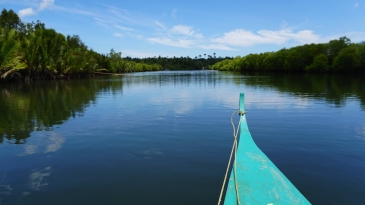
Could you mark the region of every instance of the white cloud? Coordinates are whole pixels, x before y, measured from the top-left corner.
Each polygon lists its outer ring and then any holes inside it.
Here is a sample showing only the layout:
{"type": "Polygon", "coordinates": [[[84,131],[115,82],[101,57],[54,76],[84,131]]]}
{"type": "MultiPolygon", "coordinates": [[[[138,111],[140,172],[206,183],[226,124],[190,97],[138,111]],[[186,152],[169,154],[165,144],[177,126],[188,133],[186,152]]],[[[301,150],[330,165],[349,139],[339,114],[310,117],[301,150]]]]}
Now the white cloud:
{"type": "Polygon", "coordinates": [[[38,6],[36,7],[38,8],[31,8],[31,7],[19,10],[18,14],[20,18],[28,16],[35,15],[44,10],[44,9],[51,8],[54,4],[54,0],[42,0],[38,6]]]}
{"type": "Polygon", "coordinates": [[[202,36],[202,34],[196,34],[192,27],[188,26],[180,25],[176,25],[178,26],[174,26],[171,30],[172,33],[177,34],[183,35],[190,36],[197,38],[201,38],[202,36]]]}
{"type": "Polygon", "coordinates": [[[216,43],[225,44],[236,46],[247,47],[259,44],[275,44],[280,45],[292,40],[302,43],[313,43],[319,41],[319,37],[312,32],[314,31],[307,30],[303,30],[296,33],[289,29],[284,29],[276,31],[266,30],[261,30],[255,33],[241,29],[237,29],[226,33],[221,37],[211,40],[216,43]]]}
{"type": "Polygon", "coordinates": [[[32,8],[28,8],[20,10],[19,10],[18,14],[20,18],[27,16],[35,15],[37,12],[32,8]]]}
{"type": "Polygon", "coordinates": [[[122,37],[120,38],[124,37],[121,33],[114,33],[113,35],[117,37],[122,37]]]}
{"type": "Polygon", "coordinates": [[[193,41],[189,40],[182,39],[178,40],[175,40],[175,41],[169,38],[164,38],[164,37],[162,38],[148,38],[147,40],[151,42],[151,43],[155,43],[169,46],[178,47],[188,48],[189,47],[193,44],[193,41]]]}
{"type": "Polygon", "coordinates": [[[222,44],[208,44],[210,45],[206,45],[198,46],[198,47],[208,50],[235,50],[231,48],[226,45],[222,44]]]}
{"type": "Polygon", "coordinates": [[[178,25],[174,26],[170,29],[167,29],[164,25],[157,21],[155,21],[155,23],[158,27],[164,29],[158,33],[159,37],[155,37],[147,38],[148,42],[169,46],[187,48],[191,47],[194,45],[196,45],[197,41],[195,40],[202,38],[202,34],[196,33],[194,29],[190,26],[178,25]]]}
{"type": "Polygon", "coordinates": [[[159,27],[164,30],[167,30],[165,26],[161,23],[157,21],[153,22],[159,27]]]}
{"type": "Polygon", "coordinates": [[[355,9],[356,8],[360,5],[359,4],[358,2],[354,4],[355,9]]]}
{"type": "Polygon", "coordinates": [[[108,28],[110,26],[108,24],[112,23],[111,22],[100,18],[94,17],[94,19],[97,25],[108,28]]]}
{"type": "Polygon", "coordinates": [[[171,14],[171,17],[175,19],[176,17],[177,10],[175,9],[174,8],[171,14]]]}
{"type": "Polygon", "coordinates": [[[54,4],[54,0],[44,0],[40,3],[39,10],[41,11],[52,6],[54,4]]]}
{"type": "Polygon", "coordinates": [[[115,25],[114,27],[120,30],[127,31],[134,31],[134,29],[133,28],[123,27],[124,26],[115,25]]]}
{"type": "Polygon", "coordinates": [[[94,13],[87,11],[79,9],[77,9],[66,7],[62,7],[54,5],[52,5],[52,9],[68,13],[80,15],[91,16],[97,16],[94,13]]]}

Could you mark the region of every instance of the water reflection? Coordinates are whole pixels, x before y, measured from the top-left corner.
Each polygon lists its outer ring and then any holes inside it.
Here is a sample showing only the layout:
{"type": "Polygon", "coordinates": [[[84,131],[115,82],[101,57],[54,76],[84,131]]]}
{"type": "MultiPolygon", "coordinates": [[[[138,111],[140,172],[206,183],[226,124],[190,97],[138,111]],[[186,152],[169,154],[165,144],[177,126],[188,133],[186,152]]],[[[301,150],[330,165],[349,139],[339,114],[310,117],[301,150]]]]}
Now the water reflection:
{"type": "Polygon", "coordinates": [[[161,155],[165,155],[164,154],[160,149],[155,148],[152,148],[148,149],[140,151],[129,152],[128,155],[127,154],[129,160],[131,159],[135,160],[142,159],[152,159],[161,155]]]}
{"type": "MultiPolygon", "coordinates": [[[[116,80],[111,80],[105,79],[101,80],[96,83],[96,79],[89,79],[87,80],[61,81],[51,82],[34,82],[30,84],[5,84],[0,87],[0,144],[6,139],[11,143],[23,144],[33,131],[48,131],[52,130],[54,125],[61,124],[70,118],[83,115],[84,109],[95,103],[97,94],[101,92],[110,92],[114,93],[122,89],[122,82],[120,79],[116,80]]],[[[34,147],[29,146],[28,153],[34,152],[34,147]]],[[[57,147],[53,146],[48,148],[50,152],[57,147]]]]}
{"type": "MultiPolygon", "coordinates": [[[[298,108],[307,108],[309,99],[324,99],[326,103],[341,107],[349,97],[360,100],[363,109],[365,109],[365,84],[360,75],[346,74],[337,75],[272,73],[268,74],[258,73],[237,73],[210,71],[187,71],[185,72],[163,72],[139,73],[118,77],[106,77],[83,80],[44,82],[34,82],[30,84],[5,84],[0,87],[0,144],[6,139],[11,143],[20,144],[25,143],[31,132],[36,131],[52,131],[54,125],[61,124],[77,116],[82,116],[86,108],[96,103],[97,95],[110,92],[113,96],[122,93],[123,85],[136,92],[145,92],[146,88],[165,87],[170,88],[166,91],[171,93],[151,96],[148,102],[139,101],[138,103],[151,103],[157,105],[163,105],[171,102],[174,106],[168,110],[160,110],[166,113],[171,112],[182,114],[190,112],[198,105],[209,99],[222,102],[228,107],[237,108],[237,93],[246,90],[243,88],[251,88],[248,93],[247,105],[262,106],[267,107],[280,105],[284,108],[291,106],[298,108]],[[270,96],[255,95],[254,89],[267,89],[276,90],[277,92],[270,92],[270,96]],[[284,95],[289,95],[297,97],[292,104],[287,103],[284,95]],[[204,87],[204,93],[199,89],[200,94],[192,93],[192,86],[204,87]],[[171,92],[171,86],[176,91],[171,92]],[[231,90],[226,89],[231,86],[231,90]]],[[[46,149],[50,152],[62,143],[62,139],[49,138],[55,142],[46,149]]],[[[38,148],[34,145],[25,146],[25,154],[34,154],[38,148]]],[[[131,112],[126,108],[124,112],[131,112]]]]}
{"type": "Polygon", "coordinates": [[[357,138],[358,137],[360,139],[365,140],[365,125],[364,123],[362,127],[356,127],[357,138]]]}
{"type": "Polygon", "coordinates": [[[40,188],[41,188],[48,185],[47,178],[50,176],[51,172],[51,166],[48,166],[41,170],[36,170],[31,173],[29,177],[29,185],[31,190],[36,191],[40,190],[40,188]]]}
{"type": "Polygon", "coordinates": [[[343,105],[348,97],[354,97],[360,100],[364,110],[365,108],[365,82],[362,76],[357,74],[323,74],[293,73],[295,74],[287,73],[272,73],[268,74],[256,73],[246,73],[243,75],[250,76],[243,79],[239,78],[235,80],[236,84],[244,84],[247,86],[258,88],[270,88],[275,89],[283,93],[288,93],[292,95],[307,98],[312,98],[325,99],[327,103],[339,106],[343,105]]]}
{"type": "MultiPolygon", "coordinates": [[[[173,84],[183,89],[186,86],[197,85],[214,88],[218,85],[227,84],[234,84],[238,86],[242,86],[258,89],[274,89],[281,93],[288,94],[304,98],[309,98],[324,99],[327,103],[342,106],[348,97],[354,97],[360,100],[363,107],[365,110],[365,81],[362,80],[362,76],[357,74],[321,74],[299,73],[254,73],[256,72],[244,73],[221,72],[213,71],[187,71],[185,72],[163,72],[141,73],[124,76],[124,84],[129,87],[141,85],[156,86],[165,86],[173,84]]],[[[231,101],[237,102],[236,94],[231,101]]],[[[306,104],[305,100],[301,100],[303,104],[306,104]]],[[[216,95],[218,98],[221,93],[217,93],[216,95]]]]}
{"type": "Polygon", "coordinates": [[[23,146],[24,148],[24,152],[18,156],[22,156],[34,154],[40,152],[47,153],[51,152],[55,152],[60,149],[62,145],[65,141],[65,137],[58,133],[53,132],[49,132],[48,134],[47,132],[47,136],[39,136],[37,141],[28,143],[23,146]],[[39,149],[43,149],[43,151],[41,150],[39,149]]]}
{"type": "MultiPolygon", "coordinates": [[[[11,194],[12,189],[8,183],[7,185],[5,181],[6,175],[7,174],[2,173],[4,174],[0,174],[0,195],[7,195],[11,194]]],[[[1,197],[0,199],[0,205],[1,203],[1,197]]]]}

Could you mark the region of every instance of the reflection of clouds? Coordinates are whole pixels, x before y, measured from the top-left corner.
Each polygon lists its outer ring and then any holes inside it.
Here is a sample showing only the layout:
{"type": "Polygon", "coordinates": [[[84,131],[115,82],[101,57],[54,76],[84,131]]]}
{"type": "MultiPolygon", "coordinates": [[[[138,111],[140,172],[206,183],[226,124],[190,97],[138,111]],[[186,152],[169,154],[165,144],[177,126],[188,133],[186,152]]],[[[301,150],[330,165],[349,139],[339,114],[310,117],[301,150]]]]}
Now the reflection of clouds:
{"type": "Polygon", "coordinates": [[[51,133],[51,137],[50,135],[49,140],[51,143],[47,145],[46,150],[44,152],[46,153],[51,152],[55,152],[60,149],[65,140],[65,138],[63,136],[56,133],[51,133]]]}
{"type": "Polygon", "coordinates": [[[300,109],[304,109],[308,108],[310,104],[310,100],[304,97],[296,97],[284,92],[277,91],[270,88],[264,88],[248,86],[244,84],[235,84],[233,80],[220,78],[216,79],[217,83],[213,86],[207,82],[215,76],[209,76],[209,73],[196,72],[192,72],[190,77],[172,78],[162,75],[161,79],[153,76],[146,76],[143,78],[138,75],[131,75],[129,79],[134,82],[141,78],[139,83],[133,84],[127,84],[130,88],[125,93],[123,101],[119,101],[117,106],[122,110],[123,114],[131,114],[139,111],[140,108],[144,109],[152,105],[155,106],[153,111],[158,111],[158,115],[167,115],[171,113],[178,114],[184,114],[189,113],[199,106],[208,102],[208,106],[215,105],[223,106],[230,109],[238,109],[239,105],[239,92],[245,92],[245,102],[246,108],[271,109],[285,109],[289,108],[300,109]],[[144,96],[142,100],[140,96],[144,96]]]}
{"type": "Polygon", "coordinates": [[[31,145],[26,144],[25,146],[24,144],[25,152],[21,155],[28,155],[33,154],[37,152],[38,146],[36,145],[29,144],[31,145]]]}
{"type": "Polygon", "coordinates": [[[44,149],[43,153],[55,152],[61,148],[63,143],[65,142],[65,139],[61,134],[53,132],[49,132],[49,136],[39,136],[37,141],[35,142],[30,142],[24,145],[24,149],[25,149],[23,153],[18,156],[22,156],[29,155],[37,153],[40,148],[40,150],[44,149]]]}
{"type": "Polygon", "coordinates": [[[176,114],[182,114],[187,113],[194,109],[195,108],[197,104],[201,104],[201,99],[197,99],[192,93],[185,91],[181,91],[172,95],[164,95],[154,96],[149,100],[152,104],[163,105],[172,105],[164,108],[172,109],[176,114]]]}
{"type": "Polygon", "coordinates": [[[229,108],[236,109],[238,109],[239,103],[239,91],[223,90],[222,89],[220,90],[218,89],[213,92],[215,93],[209,93],[207,97],[216,101],[223,103],[223,105],[229,108]]]}
{"type": "MultiPolygon", "coordinates": [[[[309,104],[309,100],[302,98],[289,98],[286,96],[284,97],[282,93],[272,92],[255,92],[255,90],[245,90],[245,108],[273,109],[271,108],[279,109],[283,109],[292,107],[301,109],[308,108],[309,104]]],[[[214,94],[210,94],[206,97],[209,97],[215,101],[222,102],[223,105],[229,108],[235,109],[239,109],[239,93],[243,91],[233,89],[231,90],[220,90],[218,89],[214,91],[214,94]]]]}
{"type": "Polygon", "coordinates": [[[46,179],[49,175],[50,177],[51,170],[51,166],[49,166],[44,169],[40,171],[36,171],[32,173],[31,174],[29,177],[29,185],[32,190],[36,191],[40,189],[41,187],[49,185],[48,184],[46,181],[46,179]]]}
{"type": "Polygon", "coordinates": [[[365,140],[365,124],[361,127],[357,127],[355,128],[357,135],[358,138],[365,140]]]}
{"type": "MultiPolygon", "coordinates": [[[[9,186],[11,185],[5,184],[5,176],[7,175],[3,174],[0,174],[0,195],[10,195],[12,190],[13,189],[9,186]]],[[[0,204],[1,202],[1,197],[0,199],[0,204]]]]}
{"type": "Polygon", "coordinates": [[[1,204],[2,198],[1,196],[4,195],[10,195],[12,190],[12,189],[9,184],[5,184],[5,178],[6,174],[0,174],[0,204],[1,204]]]}

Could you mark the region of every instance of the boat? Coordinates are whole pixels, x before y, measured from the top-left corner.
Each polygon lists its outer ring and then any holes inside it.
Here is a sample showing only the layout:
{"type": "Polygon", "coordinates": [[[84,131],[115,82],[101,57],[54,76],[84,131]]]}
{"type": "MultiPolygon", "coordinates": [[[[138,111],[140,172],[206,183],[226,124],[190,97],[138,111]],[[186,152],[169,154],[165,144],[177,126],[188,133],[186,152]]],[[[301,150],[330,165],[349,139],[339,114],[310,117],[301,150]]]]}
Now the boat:
{"type": "Polygon", "coordinates": [[[230,165],[228,165],[227,171],[218,205],[221,203],[222,194],[225,186],[226,190],[224,200],[224,205],[274,205],[278,204],[283,205],[287,204],[294,205],[306,205],[310,203],[290,181],[259,148],[255,143],[251,135],[247,125],[244,101],[244,93],[240,93],[239,110],[240,120],[237,128],[237,132],[234,128],[235,138],[231,156],[233,161],[229,178],[228,186],[226,181],[227,175],[230,165]]]}

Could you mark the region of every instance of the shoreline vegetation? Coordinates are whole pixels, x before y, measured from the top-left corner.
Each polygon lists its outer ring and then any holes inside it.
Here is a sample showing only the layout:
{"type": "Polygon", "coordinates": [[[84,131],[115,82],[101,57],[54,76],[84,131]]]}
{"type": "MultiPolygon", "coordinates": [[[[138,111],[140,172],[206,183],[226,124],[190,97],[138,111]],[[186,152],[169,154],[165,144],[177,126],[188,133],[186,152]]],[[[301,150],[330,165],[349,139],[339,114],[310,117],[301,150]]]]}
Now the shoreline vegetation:
{"type": "Polygon", "coordinates": [[[275,52],[268,52],[234,57],[216,57],[216,52],[212,55],[199,55],[194,58],[186,57],[159,57],[140,58],[122,57],[122,53],[111,49],[108,54],[99,54],[84,44],[78,35],[66,36],[51,29],[46,28],[44,23],[39,22],[23,23],[14,11],[3,9],[0,15],[0,81],[30,81],[52,79],[65,79],[87,77],[96,74],[115,74],[119,75],[123,73],[168,70],[198,70],[205,69],[227,71],[285,71],[308,72],[365,72],[365,42],[353,43],[346,37],[342,37],[336,40],[332,40],[327,43],[307,44],[287,49],[285,48],[275,52]]]}

